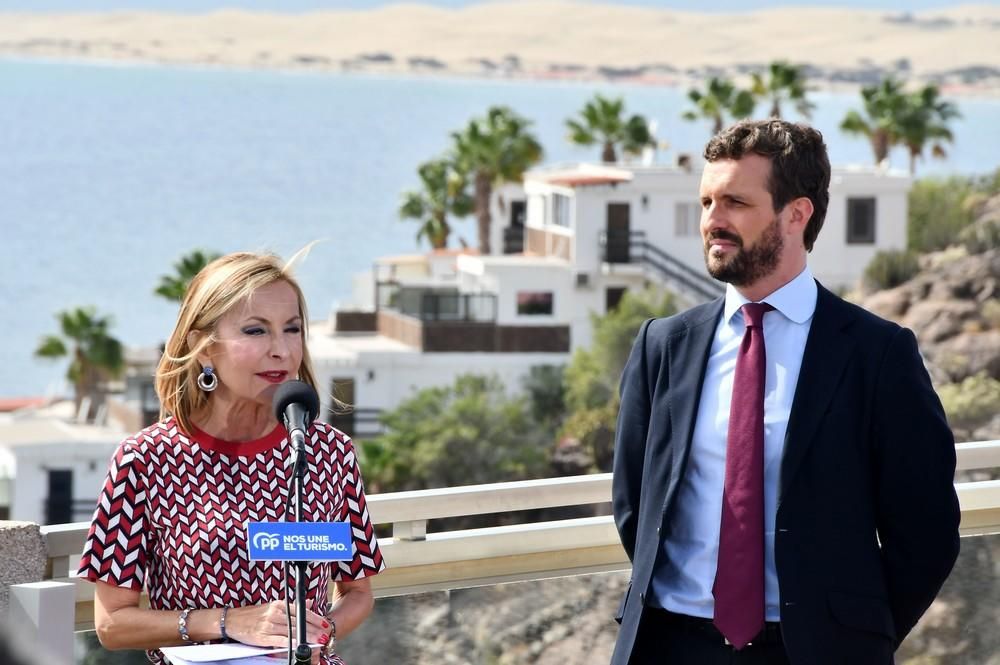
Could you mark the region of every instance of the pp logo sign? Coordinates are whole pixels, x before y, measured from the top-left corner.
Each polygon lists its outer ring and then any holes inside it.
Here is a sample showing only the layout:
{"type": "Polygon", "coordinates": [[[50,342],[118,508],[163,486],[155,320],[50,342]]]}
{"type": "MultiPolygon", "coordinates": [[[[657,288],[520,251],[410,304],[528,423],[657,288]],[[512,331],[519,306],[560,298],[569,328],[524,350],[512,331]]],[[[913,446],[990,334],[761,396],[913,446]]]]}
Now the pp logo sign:
{"type": "Polygon", "coordinates": [[[353,540],[351,526],[348,522],[251,522],[247,524],[247,538],[250,561],[350,561],[353,557],[353,540]]]}
{"type": "Polygon", "coordinates": [[[262,531],[255,534],[252,540],[253,548],[263,550],[261,551],[273,550],[277,550],[281,544],[280,534],[264,532],[262,531]]]}

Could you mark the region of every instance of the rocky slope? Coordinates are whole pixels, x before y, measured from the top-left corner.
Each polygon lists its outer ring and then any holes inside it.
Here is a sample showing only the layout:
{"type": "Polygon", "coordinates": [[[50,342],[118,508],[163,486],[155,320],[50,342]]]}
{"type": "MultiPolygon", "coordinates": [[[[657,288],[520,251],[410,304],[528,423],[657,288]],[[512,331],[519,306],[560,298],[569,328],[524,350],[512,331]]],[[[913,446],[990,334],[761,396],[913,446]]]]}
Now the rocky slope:
{"type": "MultiPolygon", "coordinates": [[[[915,332],[935,384],[939,388],[978,375],[1000,380],[1000,249],[994,248],[979,254],[970,255],[962,249],[951,249],[924,257],[924,269],[914,278],[895,288],[870,295],[861,302],[865,308],[883,317],[894,320],[915,332]]],[[[958,440],[977,440],[1000,439],[1000,413],[992,418],[964,427],[954,425],[958,440]]]]}

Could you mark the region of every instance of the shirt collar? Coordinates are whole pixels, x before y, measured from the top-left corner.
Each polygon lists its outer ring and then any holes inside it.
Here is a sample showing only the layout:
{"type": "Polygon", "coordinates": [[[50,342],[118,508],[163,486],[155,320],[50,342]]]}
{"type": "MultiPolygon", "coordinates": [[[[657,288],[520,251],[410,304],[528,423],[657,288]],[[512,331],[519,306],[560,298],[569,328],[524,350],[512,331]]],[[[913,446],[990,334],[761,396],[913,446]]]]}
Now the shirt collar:
{"type": "MultiPolygon", "coordinates": [[[[814,315],[818,294],[818,288],[810,270],[808,264],[794,279],[761,300],[769,304],[789,320],[799,324],[807,322],[814,315]]],[[[732,284],[727,284],[724,308],[724,320],[728,323],[736,312],[745,304],[751,302],[739,293],[732,284]]]]}

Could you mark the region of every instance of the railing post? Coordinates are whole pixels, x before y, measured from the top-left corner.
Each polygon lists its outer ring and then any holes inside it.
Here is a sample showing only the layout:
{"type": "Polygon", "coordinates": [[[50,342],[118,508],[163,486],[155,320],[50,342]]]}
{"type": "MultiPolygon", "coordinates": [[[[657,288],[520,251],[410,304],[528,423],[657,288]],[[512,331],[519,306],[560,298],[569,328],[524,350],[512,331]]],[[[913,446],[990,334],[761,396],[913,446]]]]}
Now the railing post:
{"type": "Polygon", "coordinates": [[[410,521],[394,522],[392,535],[395,540],[414,541],[421,541],[426,540],[427,524],[427,520],[414,520],[410,521]]]}
{"type": "Polygon", "coordinates": [[[74,661],[73,647],[75,620],[75,585],[62,582],[45,581],[11,586],[8,613],[8,625],[10,633],[18,643],[20,650],[34,662],[53,663],[59,665],[71,665],[74,661]]]}

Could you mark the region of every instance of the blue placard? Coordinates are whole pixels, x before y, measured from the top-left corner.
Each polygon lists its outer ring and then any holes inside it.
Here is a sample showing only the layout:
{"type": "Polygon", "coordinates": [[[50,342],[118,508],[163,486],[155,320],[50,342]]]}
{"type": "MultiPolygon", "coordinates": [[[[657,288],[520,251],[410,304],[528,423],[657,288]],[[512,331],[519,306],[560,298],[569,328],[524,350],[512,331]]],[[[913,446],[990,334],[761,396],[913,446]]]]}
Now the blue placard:
{"type": "Polygon", "coordinates": [[[247,523],[247,528],[250,560],[259,561],[273,560],[296,561],[344,561],[352,559],[352,540],[351,525],[346,522],[273,522],[255,523],[247,523]]]}

